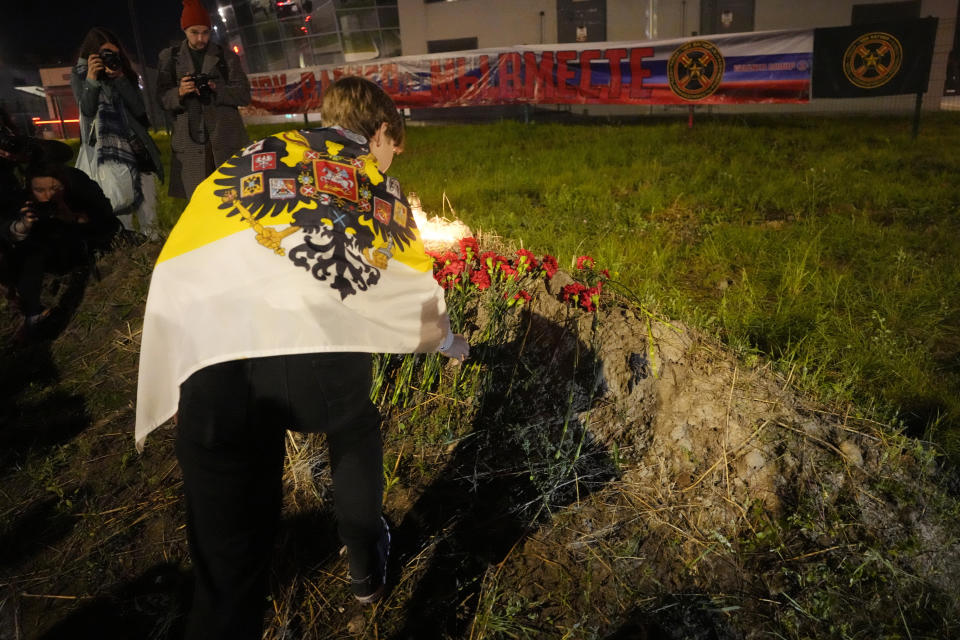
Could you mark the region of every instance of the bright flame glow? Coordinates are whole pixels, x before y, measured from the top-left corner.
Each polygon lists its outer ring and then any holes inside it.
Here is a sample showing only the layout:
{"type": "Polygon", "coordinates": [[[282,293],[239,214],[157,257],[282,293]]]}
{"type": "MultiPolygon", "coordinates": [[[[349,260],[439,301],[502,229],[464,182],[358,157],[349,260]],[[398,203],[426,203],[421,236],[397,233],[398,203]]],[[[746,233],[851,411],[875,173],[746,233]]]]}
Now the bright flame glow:
{"type": "Polygon", "coordinates": [[[435,216],[428,218],[422,207],[419,197],[415,193],[409,192],[408,198],[415,221],[425,248],[432,250],[448,248],[457,244],[460,239],[472,235],[471,230],[462,222],[458,220],[449,220],[435,216]]]}

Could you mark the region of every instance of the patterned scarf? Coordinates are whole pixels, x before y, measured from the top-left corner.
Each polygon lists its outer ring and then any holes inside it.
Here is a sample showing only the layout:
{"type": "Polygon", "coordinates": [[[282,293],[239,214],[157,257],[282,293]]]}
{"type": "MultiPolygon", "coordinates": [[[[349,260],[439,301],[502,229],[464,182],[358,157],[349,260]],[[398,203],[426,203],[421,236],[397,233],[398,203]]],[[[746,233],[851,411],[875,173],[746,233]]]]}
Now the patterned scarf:
{"type": "MultiPolygon", "coordinates": [[[[113,90],[112,83],[100,81],[97,112],[95,118],[95,158],[98,166],[108,162],[114,162],[128,166],[132,175],[135,198],[132,208],[139,207],[143,200],[137,155],[131,142],[136,136],[127,124],[119,92],[113,90]]],[[[87,60],[80,60],[75,68],[84,80],[87,74],[87,60]]]]}

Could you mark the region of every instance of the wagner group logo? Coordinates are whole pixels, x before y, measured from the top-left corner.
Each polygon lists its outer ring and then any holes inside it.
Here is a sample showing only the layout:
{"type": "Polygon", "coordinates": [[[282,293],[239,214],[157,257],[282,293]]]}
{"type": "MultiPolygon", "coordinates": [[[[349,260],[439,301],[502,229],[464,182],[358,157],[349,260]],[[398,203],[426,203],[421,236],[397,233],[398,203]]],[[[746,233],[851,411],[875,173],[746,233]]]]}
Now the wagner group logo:
{"type": "Polygon", "coordinates": [[[849,82],[862,89],[873,89],[885,85],[899,72],[903,58],[903,47],[897,38],[886,32],[872,32],[861,35],[848,46],[843,57],[842,67],[845,75],[849,82]]]}
{"type": "Polygon", "coordinates": [[[668,60],[667,73],[670,88],[674,94],[686,100],[697,101],[712,95],[717,89],[722,81],[725,65],[723,57],[717,47],[708,41],[702,40],[694,40],[686,43],[677,48],[668,60]]]}

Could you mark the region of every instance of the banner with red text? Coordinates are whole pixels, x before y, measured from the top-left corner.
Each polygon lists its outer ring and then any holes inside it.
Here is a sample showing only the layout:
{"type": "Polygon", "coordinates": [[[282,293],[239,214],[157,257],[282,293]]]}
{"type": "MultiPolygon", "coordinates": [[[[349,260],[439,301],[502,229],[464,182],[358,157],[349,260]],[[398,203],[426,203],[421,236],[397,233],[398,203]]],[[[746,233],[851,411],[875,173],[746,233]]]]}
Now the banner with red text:
{"type": "Polygon", "coordinates": [[[758,32],[698,37],[652,42],[617,42],[521,46],[373,60],[368,63],[327,66],[250,75],[254,107],[272,113],[302,113],[319,109],[324,88],[343,75],[361,75],[379,84],[401,108],[468,106],[514,104],[703,104],[804,102],[809,101],[814,34],[812,30],[758,32]]]}

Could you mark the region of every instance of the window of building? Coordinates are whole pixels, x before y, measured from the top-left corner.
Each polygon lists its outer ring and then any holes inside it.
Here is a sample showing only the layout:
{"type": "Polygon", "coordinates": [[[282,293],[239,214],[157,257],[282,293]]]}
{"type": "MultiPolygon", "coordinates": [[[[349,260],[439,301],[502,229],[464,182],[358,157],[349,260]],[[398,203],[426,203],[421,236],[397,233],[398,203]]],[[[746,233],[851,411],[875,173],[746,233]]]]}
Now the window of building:
{"type": "Polygon", "coordinates": [[[296,0],[275,0],[274,9],[278,18],[282,19],[298,15],[300,12],[300,7],[296,0]]]}
{"type": "Polygon", "coordinates": [[[920,18],[921,0],[907,0],[907,1],[854,5],[852,9],[851,24],[855,25],[882,22],[891,22],[920,18]]]}
{"type": "MultiPolygon", "coordinates": [[[[232,10],[237,24],[241,27],[245,27],[253,24],[254,19],[253,18],[252,9],[249,2],[245,0],[241,0],[233,3],[232,10]]],[[[225,21],[225,23],[228,29],[232,28],[229,22],[225,21]]]]}
{"type": "Polygon", "coordinates": [[[478,48],[478,37],[467,37],[465,38],[460,38],[437,40],[428,41],[427,45],[428,53],[436,53],[476,49],[478,48]]]}
{"type": "Polygon", "coordinates": [[[338,35],[334,33],[330,34],[317,36],[310,38],[312,50],[315,57],[320,56],[325,58],[330,55],[340,53],[341,49],[341,43],[338,35]]]}
{"type": "Polygon", "coordinates": [[[254,72],[262,71],[268,69],[267,62],[263,54],[263,48],[260,46],[252,46],[248,45],[243,51],[245,61],[249,71],[254,72]]]}
{"type": "Polygon", "coordinates": [[[281,38],[286,39],[291,39],[305,36],[310,32],[306,22],[299,18],[295,17],[293,18],[280,21],[281,38]]]}
{"type": "Polygon", "coordinates": [[[329,2],[319,6],[310,13],[310,28],[313,33],[321,34],[334,33],[338,32],[337,23],[337,18],[333,3],[329,2]]]}
{"type": "Polygon", "coordinates": [[[245,49],[249,48],[260,43],[260,35],[257,27],[250,26],[244,28],[240,31],[241,39],[245,49]]]}
{"type": "Polygon", "coordinates": [[[341,31],[346,33],[364,30],[374,30],[379,27],[378,14],[376,9],[366,9],[364,10],[358,10],[342,11],[338,12],[341,31]]]}
{"type": "Polygon", "coordinates": [[[401,55],[402,49],[400,34],[399,28],[392,30],[381,30],[382,39],[381,56],[386,57],[396,57],[401,55]]]}
{"type": "Polygon", "coordinates": [[[399,28],[399,17],[397,7],[393,6],[394,7],[382,8],[378,9],[379,17],[379,23],[381,28],[399,28]]]}
{"type": "Polygon", "coordinates": [[[705,34],[716,34],[749,32],[754,30],[755,14],[755,0],[702,0],[700,8],[700,33],[705,34]]]}
{"type": "Polygon", "coordinates": [[[344,53],[355,60],[373,58],[379,56],[379,47],[375,39],[373,32],[358,32],[343,35],[344,53]]]}
{"type": "Polygon", "coordinates": [[[606,40],[606,0],[557,0],[557,42],[577,42],[600,41],[606,40]]]}
{"type": "Polygon", "coordinates": [[[271,1],[265,0],[250,0],[249,5],[249,9],[253,23],[259,23],[276,18],[276,10],[271,1]]]}
{"type": "Polygon", "coordinates": [[[281,32],[277,22],[273,21],[274,22],[265,22],[257,27],[259,32],[260,40],[265,43],[275,42],[281,39],[281,32]]]}
{"type": "Polygon", "coordinates": [[[236,0],[220,4],[217,13],[226,41],[238,42],[247,70],[252,73],[309,66],[332,64],[401,55],[398,0],[236,0]]]}

